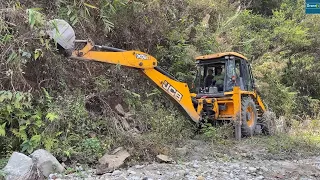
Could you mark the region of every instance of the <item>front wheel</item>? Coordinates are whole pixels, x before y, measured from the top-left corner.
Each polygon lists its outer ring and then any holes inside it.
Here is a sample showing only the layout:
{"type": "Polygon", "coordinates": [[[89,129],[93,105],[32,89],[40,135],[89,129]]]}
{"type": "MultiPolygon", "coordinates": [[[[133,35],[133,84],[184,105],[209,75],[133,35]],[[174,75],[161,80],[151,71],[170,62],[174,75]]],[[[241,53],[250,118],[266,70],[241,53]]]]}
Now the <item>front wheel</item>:
{"type": "Polygon", "coordinates": [[[257,123],[257,112],[256,105],[252,99],[251,97],[245,97],[242,99],[241,106],[241,131],[243,136],[253,136],[254,134],[257,123]]]}

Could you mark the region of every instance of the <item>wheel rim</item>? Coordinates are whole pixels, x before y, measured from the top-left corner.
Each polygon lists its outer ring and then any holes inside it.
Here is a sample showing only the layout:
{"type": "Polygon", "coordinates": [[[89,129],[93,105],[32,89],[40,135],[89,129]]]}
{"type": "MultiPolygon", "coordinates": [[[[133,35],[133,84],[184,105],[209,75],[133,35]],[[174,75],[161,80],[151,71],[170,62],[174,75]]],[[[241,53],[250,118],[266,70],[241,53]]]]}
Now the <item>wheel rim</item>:
{"type": "Polygon", "coordinates": [[[246,113],[246,121],[248,126],[251,127],[254,125],[254,119],[255,119],[253,110],[251,106],[249,106],[248,108],[247,106],[246,113]]]}

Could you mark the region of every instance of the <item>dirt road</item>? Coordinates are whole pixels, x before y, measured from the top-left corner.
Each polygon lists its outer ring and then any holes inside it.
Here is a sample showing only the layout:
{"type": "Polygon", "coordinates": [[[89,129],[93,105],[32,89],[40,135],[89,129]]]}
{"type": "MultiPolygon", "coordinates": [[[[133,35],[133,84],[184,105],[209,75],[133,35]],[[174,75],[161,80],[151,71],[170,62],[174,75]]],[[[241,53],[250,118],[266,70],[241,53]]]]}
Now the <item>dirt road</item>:
{"type": "Polygon", "coordinates": [[[303,180],[312,179],[310,180],[320,179],[320,156],[316,156],[304,158],[303,157],[273,156],[258,144],[243,142],[244,143],[235,145],[223,151],[218,147],[212,147],[206,142],[197,140],[193,140],[188,142],[186,146],[177,149],[176,157],[174,163],[160,163],[154,162],[136,165],[116,170],[111,173],[108,173],[101,176],[94,175],[95,170],[91,169],[84,171],[64,176],[59,176],[63,179],[89,179],[132,180],[185,180],[212,180],[210,179],[224,180],[228,179],[233,180],[243,180],[282,179],[303,180]]]}

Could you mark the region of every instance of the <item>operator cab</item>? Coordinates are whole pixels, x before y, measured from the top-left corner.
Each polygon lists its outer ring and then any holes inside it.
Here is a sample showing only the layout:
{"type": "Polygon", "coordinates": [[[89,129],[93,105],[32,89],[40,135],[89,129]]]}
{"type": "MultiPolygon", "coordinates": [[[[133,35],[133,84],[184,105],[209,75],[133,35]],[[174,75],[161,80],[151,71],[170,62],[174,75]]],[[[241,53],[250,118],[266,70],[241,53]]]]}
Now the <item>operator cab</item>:
{"type": "Polygon", "coordinates": [[[223,97],[225,92],[229,92],[232,91],[234,86],[239,86],[241,90],[248,91],[252,91],[254,87],[253,77],[251,72],[251,68],[247,60],[247,58],[240,54],[233,52],[228,52],[224,53],[220,53],[196,57],[197,71],[197,75],[195,81],[196,92],[197,94],[197,98],[200,98],[204,96],[209,97],[223,97]]]}

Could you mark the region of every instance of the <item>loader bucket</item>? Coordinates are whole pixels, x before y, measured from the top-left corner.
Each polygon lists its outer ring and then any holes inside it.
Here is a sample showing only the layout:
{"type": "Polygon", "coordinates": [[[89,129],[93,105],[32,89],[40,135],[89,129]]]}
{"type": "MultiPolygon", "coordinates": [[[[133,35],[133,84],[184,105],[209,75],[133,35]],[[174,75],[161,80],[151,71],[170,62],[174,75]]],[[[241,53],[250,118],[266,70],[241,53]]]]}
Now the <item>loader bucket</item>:
{"type": "Polygon", "coordinates": [[[75,33],[73,29],[66,21],[59,19],[55,19],[48,22],[47,27],[46,33],[49,35],[50,39],[52,39],[56,42],[62,47],[66,50],[73,50],[75,46],[75,33]]]}

